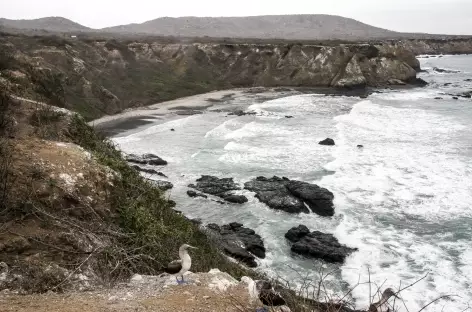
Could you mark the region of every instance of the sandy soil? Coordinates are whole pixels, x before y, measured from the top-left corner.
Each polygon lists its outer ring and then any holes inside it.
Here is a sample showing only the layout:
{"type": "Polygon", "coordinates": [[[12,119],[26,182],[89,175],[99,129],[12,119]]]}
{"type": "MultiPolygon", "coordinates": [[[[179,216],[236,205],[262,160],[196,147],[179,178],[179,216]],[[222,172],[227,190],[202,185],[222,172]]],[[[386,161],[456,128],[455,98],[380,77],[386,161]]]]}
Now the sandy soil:
{"type": "Polygon", "coordinates": [[[21,295],[5,293],[0,294],[0,311],[5,312],[128,312],[145,312],[149,311],[170,312],[180,311],[184,312],[205,311],[238,312],[255,311],[257,306],[250,306],[246,283],[233,283],[222,288],[213,286],[215,275],[202,273],[193,275],[193,280],[198,282],[187,285],[175,285],[173,278],[164,278],[150,277],[143,282],[126,284],[112,289],[105,289],[88,292],[75,292],[62,294],[50,293],[35,295],[21,295]],[[163,285],[163,280],[169,281],[163,285]]]}

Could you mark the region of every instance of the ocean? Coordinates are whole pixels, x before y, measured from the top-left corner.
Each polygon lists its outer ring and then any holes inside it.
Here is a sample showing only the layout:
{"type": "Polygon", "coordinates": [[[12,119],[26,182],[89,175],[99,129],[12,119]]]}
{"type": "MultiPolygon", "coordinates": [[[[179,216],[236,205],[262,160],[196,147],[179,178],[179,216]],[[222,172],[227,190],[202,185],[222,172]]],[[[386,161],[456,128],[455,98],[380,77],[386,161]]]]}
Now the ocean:
{"type": "Polygon", "coordinates": [[[370,279],[372,290],[376,287],[398,289],[426,277],[400,294],[405,304],[397,302],[398,311],[417,311],[434,299],[446,295],[457,295],[431,304],[426,311],[463,311],[472,300],[472,101],[467,98],[452,99],[452,95],[472,90],[472,63],[472,56],[420,57],[423,70],[420,76],[430,84],[423,88],[378,90],[367,98],[313,94],[282,89],[268,96],[253,94],[240,98],[230,99],[206,109],[204,113],[187,116],[163,116],[144,127],[117,134],[113,139],[125,153],[154,153],[170,162],[162,170],[174,185],[168,196],[177,202],[177,208],[190,218],[200,218],[205,223],[224,224],[237,221],[261,234],[267,249],[267,258],[259,261],[259,270],[288,281],[294,286],[310,281],[317,283],[321,274],[327,275],[322,298],[341,298],[348,292],[346,299],[353,300],[358,308],[368,308],[370,287],[365,283],[370,279]],[[293,215],[272,210],[254,198],[254,194],[244,190],[240,192],[249,198],[249,203],[223,205],[201,198],[193,199],[186,195],[188,185],[204,174],[233,178],[241,184],[257,176],[281,176],[313,183],[329,189],[335,196],[335,216],[328,218],[312,214],[293,215]],[[303,223],[310,229],[334,234],[342,244],[359,248],[340,266],[292,255],[284,235],[290,228],[303,223]],[[229,116],[225,109],[256,111],[257,115],[229,116]],[[322,146],[317,143],[328,136],[336,141],[336,146],[322,146]],[[435,67],[447,70],[440,73],[435,67]]]}

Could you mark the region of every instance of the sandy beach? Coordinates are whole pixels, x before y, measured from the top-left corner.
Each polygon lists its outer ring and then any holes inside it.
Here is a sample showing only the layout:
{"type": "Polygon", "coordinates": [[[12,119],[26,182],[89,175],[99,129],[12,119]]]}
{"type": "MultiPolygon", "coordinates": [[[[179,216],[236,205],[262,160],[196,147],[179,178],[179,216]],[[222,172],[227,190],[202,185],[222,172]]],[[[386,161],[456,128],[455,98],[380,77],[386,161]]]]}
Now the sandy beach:
{"type": "MultiPolygon", "coordinates": [[[[224,102],[226,100],[234,100],[243,97],[255,89],[245,89],[235,89],[220,91],[215,91],[208,93],[200,94],[159,103],[144,107],[129,109],[119,114],[102,117],[89,122],[90,125],[110,135],[117,132],[134,129],[154,122],[161,116],[165,116],[171,114],[178,116],[190,115],[200,113],[204,110],[224,102]]],[[[260,92],[264,92],[264,89],[256,88],[260,92]]]]}

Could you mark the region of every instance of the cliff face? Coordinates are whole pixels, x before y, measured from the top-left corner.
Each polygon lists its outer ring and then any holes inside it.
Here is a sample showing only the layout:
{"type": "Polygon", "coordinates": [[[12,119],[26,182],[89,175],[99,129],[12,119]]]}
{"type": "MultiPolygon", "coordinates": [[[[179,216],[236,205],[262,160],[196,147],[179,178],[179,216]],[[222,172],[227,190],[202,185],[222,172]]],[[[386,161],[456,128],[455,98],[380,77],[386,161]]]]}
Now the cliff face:
{"type": "Polygon", "coordinates": [[[431,39],[429,40],[404,40],[396,42],[390,42],[381,45],[386,46],[395,49],[401,48],[401,49],[409,51],[416,55],[429,54],[472,54],[472,39],[448,39],[440,40],[431,39]]]}
{"type": "Polygon", "coordinates": [[[40,38],[7,36],[0,39],[0,84],[19,95],[49,100],[54,105],[64,105],[68,108],[78,111],[88,118],[94,118],[107,114],[113,114],[130,107],[140,106],[221,88],[263,86],[341,87],[345,88],[397,84],[414,81],[419,64],[413,55],[400,46],[360,44],[329,46],[282,44],[164,44],[153,42],[135,42],[66,40],[56,37],[46,37],[40,38]]]}

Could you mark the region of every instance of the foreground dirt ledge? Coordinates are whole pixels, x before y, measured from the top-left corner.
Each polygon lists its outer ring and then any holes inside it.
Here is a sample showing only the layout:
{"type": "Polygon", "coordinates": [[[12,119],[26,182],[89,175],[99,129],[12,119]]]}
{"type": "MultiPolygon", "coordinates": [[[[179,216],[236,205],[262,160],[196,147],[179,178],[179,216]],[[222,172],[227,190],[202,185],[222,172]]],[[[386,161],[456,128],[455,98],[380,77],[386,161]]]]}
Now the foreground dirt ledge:
{"type": "Polygon", "coordinates": [[[0,295],[0,311],[10,312],[95,312],[114,311],[118,312],[165,311],[225,311],[229,312],[248,311],[254,311],[257,307],[249,304],[249,298],[246,284],[236,280],[224,272],[214,269],[207,273],[189,273],[185,275],[185,279],[190,282],[186,285],[177,285],[174,276],[148,276],[134,275],[128,283],[119,285],[115,288],[84,292],[74,292],[59,294],[50,292],[42,295],[27,295],[23,296],[5,291],[0,295]]]}

